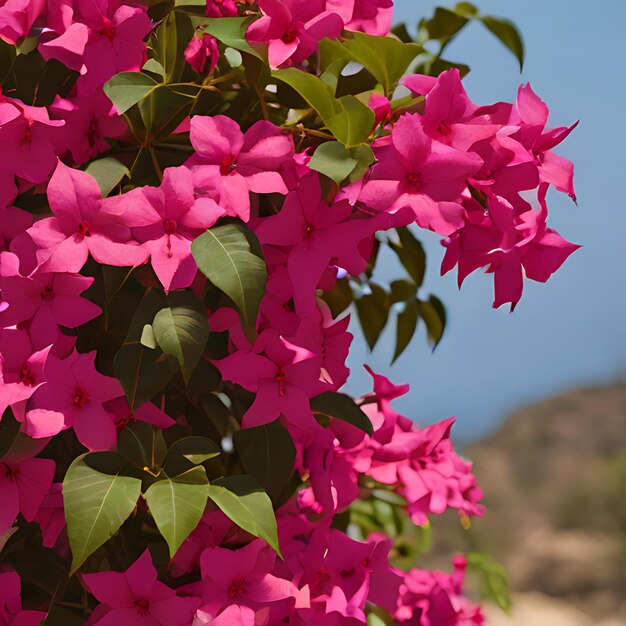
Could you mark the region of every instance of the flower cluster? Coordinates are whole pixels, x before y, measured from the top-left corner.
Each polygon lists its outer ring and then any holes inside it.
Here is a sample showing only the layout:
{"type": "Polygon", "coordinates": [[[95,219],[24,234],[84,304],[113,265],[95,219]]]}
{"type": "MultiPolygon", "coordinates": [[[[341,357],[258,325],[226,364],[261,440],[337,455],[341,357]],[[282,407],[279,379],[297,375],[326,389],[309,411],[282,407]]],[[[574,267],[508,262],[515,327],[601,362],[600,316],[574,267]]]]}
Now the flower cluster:
{"type": "MultiPolygon", "coordinates": [[[[482,612],[463,597],[464,559],[456,558],[451,573],[395,567],[392,539],[381,532],[348,529],[340,520],[375,491],[387,494],[400,513],[419,527],[451,507],[464,518],[482,515],[481,494],[468,463],[455,453],[449,437],[454,418],[424,429],[394,411],[391,401],[409,390],[373,372],[373,391],[354,401],[340,392],[348,377],[349,317],[334,313],[329,298],[341,286],[366,275],[379,242],[375,234],[415,226],[440,234],[446,250],[441,271],[458,266],[459,285],[470,272],[485,267],[495,278],[495,306],[520,301],[524,278],[545,282],[576,248],[547,226],[546,196],[549,186],[574,197],[572,164],[551,151],[573,128],[546,129],[548,109],[527,85],[520,88],[515,104],[476,105],[469,100],[455,68],[438,76],[408,75],[402,81],[412,95],[408,106],[395,106],[379,92],[369,93],[372,124],[364,147],[374,156],[359,173],[336,185],[314,165],[329,136],[323,126],[285,123],[299,109],[266,99],[237,65],[225,67],[224,43],[238,46],[253,68],[261,49],[269,66],[315,78],[320,40],[341,40],[349,31],[370,36],[389,36],[392,0],[211,0],[190,18],[154,16],[138,3],[115,0],[9,0],[0,6],[0,36],[7,47],[35,38],[34,57],[46,67],[64,67],[65,78],[46,107],[6,90],[0,97],[0,138],[6,154],[0,162],[0,452],[0,547],[10,555],[0,567],[0,624],[35,624],[63,598],[21,604],[19,575],[11,567],[12,544],[38,527],[36,542],[67,569],[77,541],[69,513],[69,466],[140,483],[124,533],[138,532],[117,552],[101,546],[130,514],[102,531],[100,543],[88,549],[94,555],[66,592],[79,594],[88,625],[364,625],[373,605],[399,624],[469,626],[483,623],[482,612]],[[199,83],[189,110],[156,98],[144,107],[139,99],[123,108],[104,86],[121,72],[146,99],[167,86],[167,53],[157,61],[158,34],[171,23],[183,38],[172,71],[191,72],[199,83]],[[267,536],[213,494],[207,505],[206,484],[245,473],[254,475],[272,496],[272,520],[282,558],[266,543],[267,536]],[[173,530],[160,519],[150,489],[199,470],[203,478],[178,480],[195,495],[178,497],[178,507],[205,494],[196,519],[163,568],[162,543],[154,544],[154,523],[166,540],[173,530]],[[237,437],[249,430],[274,428],[287,437],[285,479],[274,494],[268,485],[275,471],[246,462],[237,437]],[[214,235],[223,257],[209,258],[209,272],[200,261],[195,246],[212,229],[235,224],[245,235],[234,248],[214,235]],[[79,166],[105,153],[124,162],[128,185],[110,184],[79,166]],[[194,450],[176,455],[170,450],[208,438],[221,445],[222,465],[212,465],[214,455],[194,450]],[[148,425],[153,448],[149,459],[141,439],[133,456],[124,437],[138,424],[148,425]],[[159,106],[176,121],[162,146],[149,125],[159,106]],[[200,26],[204,19],[242,26],[240,39],[200,26]],[[256,308],[249,304],[261,278],[245,278],[260,262],[265,289],[256,308]],[[147,299],[157,293],[158,307],[147,319],[134,319],[147,299]],[[256,97],[262,120],[244,111],[246,89],[256,97]],[[221,286],[231,262],[238,283],[231,292],[221,286]],[[114,458],[136,469],[100,469],[114,458]],[[141,178],[145,159],[154,165],[154,180],[141,178]],[[254,317],[244,319],[239,293],[254,317]],[[180,158],[159,160],[157,148],[180,158]],[[136,364],[123,350],[139,350],[136,364]],[[195,304],[176,305],[178,294],[195,304]]],[[[346,115],[362,104],[356,99],[335,115],[346,115]]],[[[180,96],[173,81],[168,97],[180,96]]]]}

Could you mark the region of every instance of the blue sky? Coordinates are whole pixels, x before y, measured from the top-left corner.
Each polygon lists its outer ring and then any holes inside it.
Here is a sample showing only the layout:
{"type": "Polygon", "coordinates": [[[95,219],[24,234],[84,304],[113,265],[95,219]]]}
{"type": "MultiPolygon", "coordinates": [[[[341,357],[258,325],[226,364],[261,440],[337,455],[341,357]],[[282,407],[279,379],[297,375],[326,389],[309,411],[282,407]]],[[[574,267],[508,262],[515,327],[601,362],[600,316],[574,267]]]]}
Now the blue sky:
{"type": "MultiPolygon", "coordinates": [[[[429,262],[423,294],[436,293],[447,305],[449,321],[446,335],[434,354],[427,349],[423,328],[404,355],[390,368],[394,342],[395,322],[382,337],[373,354],[368,353],[357,326],[353,324],[356,337],[350,360],[352,374],[348,388],[356,394],[370,389],[370,381],[360,365],[365,362],[394,381],[411,383],[411,394],[397,401],[396,408],[419,423],[431,423],[452,415],[457,415],[456,437],[468,441],[485,435],[514,409],[577,387],[608,383],[626,378],[626,209],[623,190],[626,179],[626,76],[624,72],[626,0],[598,0],[595,4],[580,0],[475,0],[482,12],[508,17],[518,24],[526,43],[526,64],[520,76],[516,59],[480,24],[472,24],[447,48],[445,57],[469,64],[473,69],[464,82],[471,98],[481,104],[514,99],[518,84],[528,81],[551,109],[551,126],[569,125],[578,118],[582,123],[557,151],[575,162],[578,207],[566,197],[553,192],[549,204],[551,226],[569,240],[583,245],[547,284],[526,282],[524,295],[514,314],[492,308],[492,277],[477,273],[469,277],[459,293],[452,273],[440,279],[439,268],[443,250],[434,236],[423,234],[429,262]]],[[[421,16],[430,15],[436,3],[413,0],[396,0],[396,22],[405,21],[413,29],[421,16]]],[[[390,256],[383,258],[378,276],[382,279],[404,276],[390,256]]]]}

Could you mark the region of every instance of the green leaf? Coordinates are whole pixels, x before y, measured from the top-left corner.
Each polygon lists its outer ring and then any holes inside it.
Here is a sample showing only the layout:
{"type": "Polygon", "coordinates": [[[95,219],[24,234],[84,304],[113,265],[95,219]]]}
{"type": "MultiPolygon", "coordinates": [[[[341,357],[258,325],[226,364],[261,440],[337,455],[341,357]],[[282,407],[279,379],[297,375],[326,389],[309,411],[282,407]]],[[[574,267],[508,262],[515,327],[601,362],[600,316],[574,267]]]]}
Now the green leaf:
{"type": "Polygon", "coordinates": [[[180,475],[155,482],[145,491],[145,498],[151,513],[160,532],[168,544],[170,557],[174,556],[182,543],[197,526],[204,512],[209,494],[209,483],[205,469],[201,466],[196,466],[180,475]]]}
{"type": "Polygon", "coordinates": [[[318,112],[323,121],[327,124],[336,115],[342,112],[342,108],[330,87],[320,79],[313,75],[294,68],[278,70],[272,71],[272,76],[277,79],[287,84],[298,92],[307,103],[318,112]]]}
{"type": "Polygon", "coordinates": [[[141,489],[141,480],[123,474],[124,461],[121,457],[114,474],[104,473],[87,464],[87,458],[112,453],[89,453],[77,457],[69,467],[63,482],[63,497],[68,536],[73,558],[70,574],[74,573],[90,555],[116,533],[135,508],[141,489]]]}
{"type": "Polygon", "coordinates": [[[132,411],[151,399],[163,389],[180,368],[176,359],[163,354],[160,350],[148,348],[141,343],[142,335],[145,340],[144,330],[145,324],[151,324],[158,311],[163,307],[164,297],[154,290],[148,293],[142,300],[134,314],[125,340],[115,356],[114,362],[115,374],[122,385],[132,411]]]}
{"type": "MultiPolygon", "coordinates": [[[[516,56],[522,70],[524,59],[524,46],[522,38],[517,28],[511,21],[481,13],[476,6],[468,2],[460,2],[450,9],[437,7],[432,18],[421,20],[418,29],[418,42],[423,43],[430,40],[439,40],[440,48],[435,60],[443,53],[445,48],[460,31],[472,20],[478,20],[506,47],[516,56]]],[[[433,65],[430,69],[433,75],[447,68],[433,65]]]]}
{"type": "Polygon", "coordinates": [[[413,282],[409,280],[395,280],[390,284],[391,292],[391,304],[404,303],[415,300],[417,293],[417,285],[413,282]]]}
{"type": "Polygon", "coordinates": [[[167,453],[167,449],[162,430],[156,428],[146,422],[136,421],[131,423],[119,433],[117,443],[117,451],[136,467],[142,469],[149,468],[153,473],[157,473],[167,453]]]}
{"type": "Polygon", "coordinates": [[[421,243],[417,240],[408,227],[401,227],[397,229],[399,237],[399,243],[390,242],[390,246],[410,276],[418,287],[422,285],[424,278],[426,267],[426,256],[421,243]]]}
{"type": "Polygon", "coordinates": [[[296,452],[292,438],[288,431],[279,421],[275,421],[259,426],[236,431],[233,436],[233,441],[244,470],[255,478],[274,500],[278,498],[288,482],[293,470],[296,452]]]}
{"type": "Polygon", "coordinates": [[[150,349],[155,349],[158,347],[158,343],[156,339],[152,325],[148,324],[145,324],[142,331],[140,342],[142,345],[150,349]]]}
{"type": "Polygon", "coordinates": [[[480,581],[481,595],[484,599],[489,599],[494,600],[503,611],[509,613],[512,607],[512,602],[509,593],[508,579],[506,569],[503,565],[499,564],[486,554],[480,553],[467,553],[466,558],[469,571],[478,575],[480,581]]]}
{"type": "Polygon", "coordinates": [[[352,61],[362,64],[374,77],[381,84],[386,95],[391,96],[399,80],[405,73],[409,65],[422,50],[421,46],[414,43],[404,43],[395,38],[375,36],[363,33],[355,32],[350,39],[346,39],[343,43],[352,61]]]}
{"type": "Polygon", "coordinates": [[[330,392],[326,392],[311,399],[310,404],[313,412],[322,414],[326,416],[336,418],[351,424],[362,430],[369,435],[373,435],[373,425],[368,417],[350,396],[340,393],[330,392]]]}
{"type": "Polygon", "coordinates": [[[418,306],[420,315],[426,324],[429,340],[434,350],[440,341],[444,333],[446,322],[446,316],[445,309],[441,301],[436,296],[431,295],[428,301],[418,301],[418,306]]]}
{"type": "Polygon", "coordinates": [[[264,539],[281,557],[278,539],[275,515],[270,499],[253,477],[246,475],[237,475],[222,478],[212,482],[209,487],[209,498],[234,522],[244,530],[255,536],[264,539]]]}
{"type": "Polygon", "coordinates": [[[294,68],[272,71],[273,77],[287,84],[298,92],[309,105],[316,110],[326,126],[341,143],[348,147],[353,147],[365,142],[372,130],[375,120],[374,112],[366,105],[353,96],[345,96],[340,99],[335,98],[333,90],[326,82],[313,75],[294,68]]]}
{"type": "Polygon", "coordinates": [[[348,147],[354,147],[365,142],[368,138],[375,124],[375,114],[371,108],[352,95],[346,95],[338,100],[342,110],[327,121],[327,125],[330,131],[343,143],[348,147]]]}
{"type": "Polygon", "coordinates": [[[173,292],[168,299],[171,305],[160,310],[153,320],[152,327],[156,341],[165,354],[172,355],[178,360],[185,383],[189,382],[191,375],[202,356],[209,336],[209,328],[206,308],[193,292],[173,292]]]}
{"type": "Polygon", "coordinates": [[[243,63],[243,58],[240,52],[233,48],[227,47],[224,51],[224,56],[228,62],[231,68],[236,68],[240,67],[243,63]]]}
{"type": "Polygon", "coordinates": [[[380,286],[374,283],[369,283],[371,293],[364,295],[355,301],[357,311],[363,332],[370,350],[373,350],[387,322],[390,305],[390,301],[389,294],[380,286]]]}
{"type": "Polygon", "coordinates": [[[111,157],[106,157],[92,161],[87,167],[85,171],[95,179],[101,190],[103,198],[107,196],[117,186],[118,186],[124,177],[130,177],[130,173],[127,167],[116,159],[111,157]]]}
{"type": "Polygon", "coordinates": [[[209,459],[217,457],[221,454],[221,450],[217,444],[210,439],[199,436],[189,436],[178,440],[173,443],[168,450],[168,457],[172,455],[177,455],[182,456],[194,464],[198,465],[209,459]]]}
{"type": "Polygon", "coordinates": [[[200,270],[212,283],[231,298],[239,310],[244,328],[249,336],[254,336],[259,307],[264,294],[267,278],[267,271],[260,243],[252,231],[240,223],[229,223],[208,230],[193,241],[191,248],[195,260],[200,270]]]}
{"type": "Polygon", "coordinates": [[[123,114],[134,105],[147,96],[158,84],[154,79],[146,74],[139,72],[122,72],[112,77],[103,87],[104,92],[112,102],[119,114],[123,114]]]}
{"type": "Polygon", "coordinates": [[[397,320],[396,343],[392,364],[395,362],[408,346],[416,330],[419,317],[418,312],[417,301],[406,302],[406,308],[397,314],[397,320]]]}
{"type": "Polygon", "coordinates": [[[327,176],[338,184],[350,175],[358,163],[351,155],[350,151],[344,147],[341,143],[334,141],[330,141],[322,144],[317,148],[308,164],[310,168],[319,172],[327,176]]]}
{"type": "MultiPolygon", "coordinates": [[[[150,41],[157,59],[164,70],[163,79],[165,83],[179,82],[186,65],[184,51],[190,40],[194,35],[194,29],[189,16],[172,10],[163,21],[160,27],[150,41]]],[[[145,65],[143,69],[148,69],[145,65]]]]}
{"type": "Polygon", "coordinates": [[[200,90],[199,85],[189,84],[182,84],[174,86],[158,85],[141,100],[138,105],[145,129],[157,140],[165,138],[190,114],[200,90]]]}
{"type": "Polygon", "coordinates": [[[225,17],[208,19],[204,21],[202,27],[203,31],[213,36],[226,45],[237,50],[250,54],[260,59],[264,58],[245,40],[245,33],[250,19],[247,17],[225,17]]]}
{"type": "Polygon", "coordinates": [[[151,58],[146,61],[142,68],[142,71],[158,75],[160,79],[164,81],[166,77],[166,73],[164,68],[162,64],[155,58],[151,58]]]}
{"type": "Polygon", "coordinates": [[[524,46],[522,38],[518,30],[513,23],[505,19],[484,15],[479,18],[486,28],[500,40],[515,56],[519,62],[520,72],[523,70],[524,58],[524,46]]]}

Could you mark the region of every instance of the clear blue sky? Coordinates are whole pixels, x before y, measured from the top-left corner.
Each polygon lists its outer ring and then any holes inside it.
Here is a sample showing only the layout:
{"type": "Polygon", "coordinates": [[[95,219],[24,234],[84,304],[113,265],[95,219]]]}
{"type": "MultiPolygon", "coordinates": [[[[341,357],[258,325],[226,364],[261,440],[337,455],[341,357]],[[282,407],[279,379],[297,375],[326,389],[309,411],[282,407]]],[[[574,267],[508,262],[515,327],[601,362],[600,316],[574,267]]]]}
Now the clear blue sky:
{"type": "MultiPolygon", "coordinates": [[[[492,308],[492,278],[481,273],[470,276],[459,293],[452,273],[440,279],[439,268],[443,250],[436,239],[423,233],[429,259],[424,295],[431,291],[441,297],[447,306],[449,321],[446,336],[433,355],[426,346],[423,329],[394,367],[389,367],[394,341],[395,323],[387,330],[373,354],[369,354],[354,323],[356,339],[350,359],[352,374],[348,388],[356,394],[369,389],[370,381],[360,366],[364,361],[396,382],[411,383],[411,395],[398,401],[395,407],[419,423],[431,423],[451,415],[457,415],[456,437],[466,441],[485,435],[513,410],[575,387],[609,383],[626,377],[626,206],[624,188],[626,177],[626,75],[624,71],[626,0],[475,0],[481,11],[514,19],[521,30],[526,44],[526,63],[521,77],[515,58],[479,24],[473,24],[448,47],[445,57],[470,64],[472,71],[464,82],[471,98],[479,104],[514,99],[519,82],[528,82],[551,108],[551,126],[569,125],[578,118],[582,123],[557,151],[574,162],[578,207],[566,197],[554,193],[549,204],[551,225],[569,240],[583,245],[547,284],[526,282],[524,295],[514,314],[492,308]]],[[[419,17],[431,14],[435,3],[412,0],[396,0],[396,22],[404,21],[414,29],[419,17]]],[[[403,276],[391,257],[384,258],[378,276],[385,279],[403,276]]]]}

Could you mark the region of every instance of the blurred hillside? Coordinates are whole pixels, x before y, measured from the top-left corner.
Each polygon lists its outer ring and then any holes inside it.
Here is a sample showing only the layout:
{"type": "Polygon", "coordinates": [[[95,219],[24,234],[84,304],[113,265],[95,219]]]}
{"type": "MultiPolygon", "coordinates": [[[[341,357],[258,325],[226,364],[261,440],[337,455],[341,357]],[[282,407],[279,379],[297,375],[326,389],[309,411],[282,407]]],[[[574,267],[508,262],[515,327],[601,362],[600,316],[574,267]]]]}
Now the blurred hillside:
{"type": "Polygon", "coordinates": [[[536,626],[590,626],[626,624],[626,383],[607,387],[576,391],[521,410],[512,415],[494,435],[464,451],[475,464],[475,472],[484,491],[487,514],[466,532],[451,518],[440,534],[435,530],[436,554],[443,556],[446,546],[459,544],[459,535],[467,549],[487,552],[506,565],[517,605],[514,609],[515,620],[506,620],[494,613],[492,625],[525,624],[536,626]]]}

